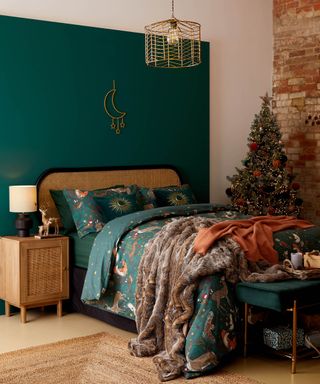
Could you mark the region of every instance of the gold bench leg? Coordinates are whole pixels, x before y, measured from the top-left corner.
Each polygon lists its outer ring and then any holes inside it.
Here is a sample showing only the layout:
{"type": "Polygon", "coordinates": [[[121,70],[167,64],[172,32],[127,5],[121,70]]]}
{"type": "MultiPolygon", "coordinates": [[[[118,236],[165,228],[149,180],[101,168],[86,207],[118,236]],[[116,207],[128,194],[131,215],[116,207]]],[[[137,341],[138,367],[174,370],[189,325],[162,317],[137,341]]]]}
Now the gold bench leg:
{"type": "Polygon", "coordinates": [[[243,353],[244,357],[247,357],[247,352],[248,334],[248,303],[245,303],[244,306],[244,346],[243,353]]]}
{"type": "Polygon", "coordinates": [[[294,301],[293,310],[292,329],[292,350],[291,363],[292,361],[291,369],[291,373],[294,374],[296,373],[297,352],[297,304],[295,299],[294,301]]]}

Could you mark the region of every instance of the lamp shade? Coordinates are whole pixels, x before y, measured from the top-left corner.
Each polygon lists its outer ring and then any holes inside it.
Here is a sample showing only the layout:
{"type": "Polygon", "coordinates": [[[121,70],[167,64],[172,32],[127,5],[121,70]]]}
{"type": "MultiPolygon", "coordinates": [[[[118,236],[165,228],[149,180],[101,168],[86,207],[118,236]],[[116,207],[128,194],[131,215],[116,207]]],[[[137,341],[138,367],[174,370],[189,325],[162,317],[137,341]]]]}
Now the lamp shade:
{"type": "Polygon", "coordinates": [[[170,19],[153,23],[145,27],[145,61],[148,66],[163,68],[182,68],[195,66],[201,64],[201,25],[196,22],[184,20],[178,20],[174,15],[174,0],[172,0],[172,15],[170,19]]]}
{"type": "Polygon", "coordinates": [[[37,190],[35,185],[21,185],[17,186],[9,186],[9,211],[12,212],[22,213],[29,212],[33,212],[37,210],[37,190]]]}
{"type": "Polygon", "coordinates": [[[162,68],[183,68],[196,66],[201,63],[201,47],[200,24],[192,21],[182,21],[175,18],[162,21],[151,24],[145,27],[145,61],[148,66],[162,68]]]}

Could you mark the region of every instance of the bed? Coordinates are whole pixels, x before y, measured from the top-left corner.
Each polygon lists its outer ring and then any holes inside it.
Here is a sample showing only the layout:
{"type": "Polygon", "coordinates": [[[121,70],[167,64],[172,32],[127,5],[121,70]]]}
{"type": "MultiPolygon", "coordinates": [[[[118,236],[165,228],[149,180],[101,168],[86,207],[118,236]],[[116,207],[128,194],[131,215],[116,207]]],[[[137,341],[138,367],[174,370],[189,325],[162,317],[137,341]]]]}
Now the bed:
{"type": "MultiPolygon", "coordinates": [[[[46,170],[41,174],[37,182],[38,196],[38,207],[45,206],[47,209],[47,216],[60,218],[58,210],[49,191],[51,190],[60,190],[66,188],[77,188],[86,190],[90,190],[124,184],[137,184],[152,188],[170,185],[182,185],[181,176],[173,166],[161,165],[160,166],[124,167],[97,167],[75,168],[54,168],[46,170]]],[[[136,325],[134,319],[132,319],[117,315],[112,312],[104,310],[99,307],[85,304],[80,299],[86,273],[89,255],[91,248],[97,234],[92,234],[87,237],[80,239],[76,231],[67,234],[70,238],[70,279],[71,283],[70,292],[70,309],[98,319],[128,331],[136,332],[136,325]]]]}
{"type": "MultiPolygon", "coordinates": [[[[169,207],[165,206],[133,212],[116,218],[107,223],[96,233],[88,233],[80,239],[79,231],[69,232],[71,265],[71,308],[77,311],[130,331],[136,331],[136,309],[135,298],[140,260],[144,252],[146,243],[151,243],[169,224],[189,227],[193,225],[194,215],[200,224],[246,218],[227,206],[208,204],[193,204],[187,202],[181,205],[169,207]]],[[[221,269],[214,269],[215,273],[210,275],[206,274],[194,284],[194,296],[190,305],[194,311],[187,321],[188,329],[184,329],[183,362],[173,375],[171,366],[163,369],[161,380],[173,378],[182,373],[188,378],[209,372],[231,355],[236,348],[239,331],[238,311],[234,293],[234,280],[226,278],[226,274],[221,269]]],[[[98,191],[95,198],[100,199],[101,190],[109,187],[122,188],[129,185],[136,185],[148,188],[161,188],[169,186],[184,187],[183,181],[175,168],[168,166],[121,168],[51,169],[43,173],[38,180],[38,192],[39,206],[45,205],[49,217],[59,217],[59,213],[49,190],[63,190],[98,191]]],[[[320,232],[318,227],[307,229],[292,229],[279,232],[274,237],[275,247],[281,259],[288,257],[289,251],[298,249],[304,251],[320,248],[320,232]]],[[[213,250],[217,258],[233,260],[242,251],[227,239],[213,250]]],[[[72,194],[69,201],[77,201],[83,198],[72,194]]],[[[143,356],[144,352],[138,351],[137,355],[143,356]]],[[[163,368],[163,360],[158,364],[163,368]]],[[[234,275],[238,272],[233,270],[234,275]]]]}

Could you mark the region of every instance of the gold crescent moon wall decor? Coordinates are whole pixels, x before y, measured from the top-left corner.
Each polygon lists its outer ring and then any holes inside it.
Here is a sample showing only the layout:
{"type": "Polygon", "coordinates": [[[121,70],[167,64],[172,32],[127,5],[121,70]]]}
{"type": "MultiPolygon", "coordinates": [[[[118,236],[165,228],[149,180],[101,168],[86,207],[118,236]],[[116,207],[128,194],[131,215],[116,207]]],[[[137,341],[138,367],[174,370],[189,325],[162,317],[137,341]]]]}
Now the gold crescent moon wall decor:
{"type": "Polygon", "coordinates": [[[115,95],[116,93],[115,80],[113,80],[113,88],[109,91],[107,93],[104,98],[104,109],[106,113],[111,119],[111,128],[114,129],[116,134],[120,134],[121,130],[121,129],[125,127],[124,116],[125,118],[126,113],[119,110],[115,105],[115,95]]]}

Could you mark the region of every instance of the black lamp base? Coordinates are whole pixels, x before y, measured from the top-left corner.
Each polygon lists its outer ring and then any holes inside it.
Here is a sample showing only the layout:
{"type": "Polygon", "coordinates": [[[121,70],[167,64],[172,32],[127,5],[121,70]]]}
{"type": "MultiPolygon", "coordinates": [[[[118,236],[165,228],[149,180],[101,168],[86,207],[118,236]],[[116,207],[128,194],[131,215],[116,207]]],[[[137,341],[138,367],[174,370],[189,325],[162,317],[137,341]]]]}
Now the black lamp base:
{"type": "Polygon", "coordinates": [[[22,237],[29,237],[30,235],[30,230],[32,227],[32,220],[28,215],[28,214],[23,213],[19,213],[17,218],[15,222],[15,226],[17,230],[17,236],[22,237]]]}

